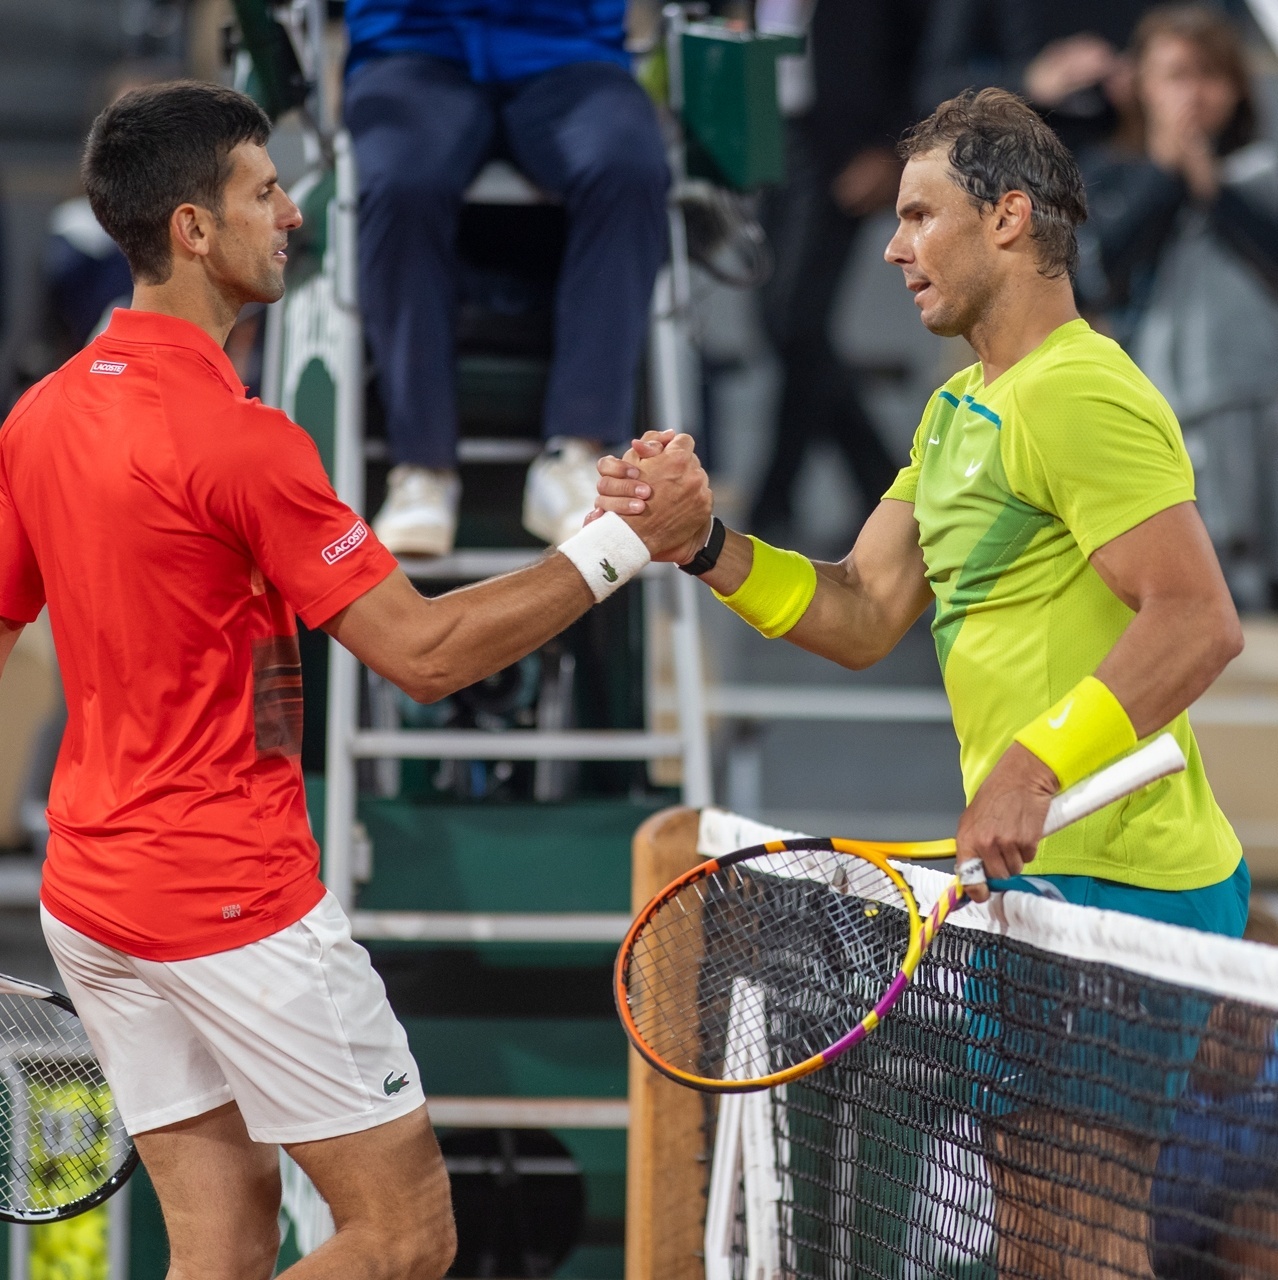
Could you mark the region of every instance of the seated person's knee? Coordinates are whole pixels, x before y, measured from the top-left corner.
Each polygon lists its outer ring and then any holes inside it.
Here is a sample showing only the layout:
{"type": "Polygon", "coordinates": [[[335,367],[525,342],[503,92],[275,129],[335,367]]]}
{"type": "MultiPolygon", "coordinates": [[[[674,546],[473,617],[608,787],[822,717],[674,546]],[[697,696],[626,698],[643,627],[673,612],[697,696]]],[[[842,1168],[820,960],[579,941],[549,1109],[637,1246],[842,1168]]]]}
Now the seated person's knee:
{"type": "Polygon", "coordinates": [[[460,203],[468,183],[443,167],[424,162],[379,170],[361,176],[361,199],[366,205],[381,206],[387,210],[417,220],[435,210],[452,208],[460,203]]]}

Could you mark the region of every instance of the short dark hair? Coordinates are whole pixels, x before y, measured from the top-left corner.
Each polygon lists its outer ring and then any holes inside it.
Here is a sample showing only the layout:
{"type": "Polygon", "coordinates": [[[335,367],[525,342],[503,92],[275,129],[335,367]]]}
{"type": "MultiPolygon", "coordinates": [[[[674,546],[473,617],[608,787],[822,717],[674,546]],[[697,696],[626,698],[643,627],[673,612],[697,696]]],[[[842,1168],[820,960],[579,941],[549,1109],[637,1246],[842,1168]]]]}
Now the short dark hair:
{"type": "Polygon", "coordinates": [[[220,219],[225,186],[231,171],[229,152],[243,142],[264,145],[270,136],[270,120],[252,99],[231,89],[194,81],[173,81],[140,88],[124,94],[98,116],[90,131],[82,162],[82,177],[95,217],[126,255],[134,280],[153,284],[166,282],[173,268],[168,226],[173,211],[184,202],[200,204],[220,219]]]}
{"type": "Polygon", "coordinates": [[[969,89],[943,103],[905,136],[898,149],[904,160],[943,148],[957,181],[979,207],[991,207],[1008,191],[1021,190],[1029,196],[1032,207],[1030,235],[1040,250],[1040,272],[1049,277],[1074,276],[1078,261],[1076,228],[1087,218],[1084,184],[1075,159],[1048,124],[1019,96],[999,88],[969,89]]]}

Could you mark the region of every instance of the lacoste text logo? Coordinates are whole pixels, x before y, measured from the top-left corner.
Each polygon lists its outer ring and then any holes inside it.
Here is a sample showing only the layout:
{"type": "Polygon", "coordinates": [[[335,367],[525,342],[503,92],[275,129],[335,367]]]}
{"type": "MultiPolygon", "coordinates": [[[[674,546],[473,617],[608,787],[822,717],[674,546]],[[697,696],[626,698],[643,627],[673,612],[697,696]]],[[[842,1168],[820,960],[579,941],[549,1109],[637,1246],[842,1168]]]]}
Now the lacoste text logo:
{"type": "Polygon", "coordinates": [[[127,362],[114,362],[102,360],[96,360],[91,364],[89,372],[93,374],[113,375],[117,376],[123,373],[127,367],[127,362]]]}
{"type": "Polygon", "coordinates": [[[358,520],[346,534],[323,549],[322,556],[325,562],[330,565],[334,564],[349,554],[365,541],[368,535],[368,528],[362,520],[358,520]]]}
{"type": "Polygon", "coordinates": [[[965,476],[970,478],[972,476],[978,471],[982,463],[978,460],[969,464],[965,471],[965,476]]]}
{"type": "Polygon", "coordinates": [[[222,919],[229,920],[237,918],[241,916],[241,908],[240,904],[231,904],[222,908],[222,919]]]}
{"type": "Polygon", "coordinates": [[[608,583],[613,583],[617,581],[619,576],[618,571],[612,566],[608,560],[604,559],[599,562],[604,574],[605,578],[608,583]]]}
{"type": "Polygon", "coordinates": [[[1058,717],[1048,717],[1048,725],[1054,730],[1060,729],[1065,723],[1074,704],[1074,700],[1072,698],[1065,706],[1058,717]]]}
{"type": "Polygon", "coordinates": [[[407,1073],[401,1074],[398,1078],[394,1078],[394,1073],[392,1072],[387,1074],[383,1082],[384,1093],[388,1096],[393,1096],[402,1090],[408,1083],[408,1077],[407,1073]]]}

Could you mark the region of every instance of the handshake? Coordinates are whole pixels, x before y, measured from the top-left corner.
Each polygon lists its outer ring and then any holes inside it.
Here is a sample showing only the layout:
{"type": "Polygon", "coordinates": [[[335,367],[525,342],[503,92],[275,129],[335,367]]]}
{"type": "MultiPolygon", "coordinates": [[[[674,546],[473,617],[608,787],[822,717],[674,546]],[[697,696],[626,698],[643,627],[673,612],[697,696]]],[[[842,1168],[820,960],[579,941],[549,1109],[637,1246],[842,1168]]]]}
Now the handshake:
{"type": "Polygon", "coordinates": [[[605,456],[597,463],[600,476],[595,506],[584,522],[588,525],[609,511],[620,515],[643,540],[653,560],[685,564],[696,556],[710,536],[714,502],[706,473],[696,455],[692,437],[684,433],[648,431],[620,458],[605,456]]]}

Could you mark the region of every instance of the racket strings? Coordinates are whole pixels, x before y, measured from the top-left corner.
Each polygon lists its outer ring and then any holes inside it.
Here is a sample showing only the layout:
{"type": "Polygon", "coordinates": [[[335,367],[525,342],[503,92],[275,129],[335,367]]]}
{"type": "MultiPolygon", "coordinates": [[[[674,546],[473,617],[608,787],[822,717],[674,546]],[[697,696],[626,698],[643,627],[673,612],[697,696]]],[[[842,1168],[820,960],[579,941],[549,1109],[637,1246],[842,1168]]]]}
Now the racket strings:
{"type": "Polygon", "coordinates": [[[866,859],[820,849],[800,848],[759,855],[727,866],[683,888],[659,909],[635,942],[628,975],[629,1008],[641,1038],[657,1057],[677,1070],[709,1079],[748,1081],[786,1069],[823,1052],[868,1014],[900,968],[911,936],[908,911],[900,889],[882,869],[866,859]]]}
{"type": "Polygon", "coordinates": [[[0,993],[0,1210],[13,1215],[39,1214],[71,1205],[96,1193],[124,1164],[132,1147],[79,1018],[48,1001],[0,993]]]}

